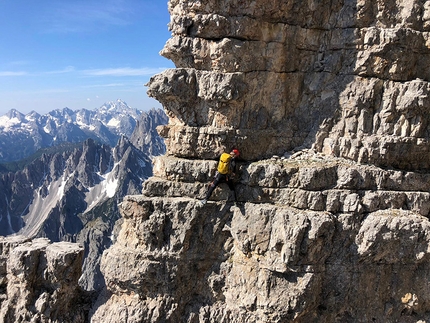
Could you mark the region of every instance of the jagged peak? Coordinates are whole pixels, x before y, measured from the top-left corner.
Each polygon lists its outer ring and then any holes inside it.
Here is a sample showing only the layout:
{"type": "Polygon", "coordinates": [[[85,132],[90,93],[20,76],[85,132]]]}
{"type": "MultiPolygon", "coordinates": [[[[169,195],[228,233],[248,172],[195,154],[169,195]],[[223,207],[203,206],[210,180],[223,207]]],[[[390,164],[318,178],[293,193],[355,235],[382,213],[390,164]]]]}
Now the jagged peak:
{"type": "Polygon", "coordinates": [[[95,111],[100,112],[109,112],[107,113],[114,112],[125,112],[127,113],[132,112],[133,116],[137,116],[141,114],[141,111],[137,109],[131,107],[124,101],[120,99],[115,100],[117,101],[113,101],[107,102],[95,111]]]}
{"type": "Polygon", "coordinates": [[[132,145],[128,137],[121,135],[115,148],[119,150],[119,153],[123,152],[131,145],[132,145]]]}
{"type": "Polygon", "coordinates": [[[28,120],[34,120],[40,117],[41,115],[37,112],[34,110],[31,111],[25,115],[25,118],[28,120]]]}
{"type": "Polygon", "coordinates": [[[7,116],[9,119],[16,118],[21,121],[25,119],[25,115],[18,111],[19,110],[13,109],[11,109],[4,115],[7,116]]]}

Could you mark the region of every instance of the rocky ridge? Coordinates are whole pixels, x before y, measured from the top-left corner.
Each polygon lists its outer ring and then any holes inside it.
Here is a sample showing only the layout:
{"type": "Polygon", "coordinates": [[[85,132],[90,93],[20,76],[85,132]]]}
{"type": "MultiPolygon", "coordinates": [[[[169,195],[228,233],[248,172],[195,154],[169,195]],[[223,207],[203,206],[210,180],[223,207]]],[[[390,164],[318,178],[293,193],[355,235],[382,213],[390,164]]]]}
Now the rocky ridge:
{"type": "Polygon", "coordinates": [[[103,104],[100,108],[93,110],[82,109],[74,111],[68,108],[53,110],[43,116],[34,111],[25,115],[12,108],[7,114],[0,116],[0,163],[17,161],[29,157],[40,149],[60,145],[64,143],[77,143],[82,142],[89,138],[114,147],[122,136],[131,136],[140,118],[157,118],[164,119],[163,112],[159,109],[152,109],[146,113],[130,107],[121,99],[103,104]]]}
{"type": "Polygon", "coordinates": [[[151,78],[148,92],[162,103],[169,117],[169,124],[159,129],[167,144],[167,154],[154,160],[154,177],[144,183],[143,195],[125,197],[120,207],[124,220],[117,242],[103,254],[101,266],[110,294],[91,316],[95,322],[430,322],[430,291],[427,285],[430,255],[428,125],[428,71],[429,7],[418,1],[310,1],[206,1],[170,0],[172,37],[160,53],[175,62],[177,67],[151,78]],[[226,202],[228,189],[221,186],[207,205],[201,206],[199,202],[213,174],[217,156],[232,146],[239,147],[242,158],[236,180],[239,206],[226,202]]]}

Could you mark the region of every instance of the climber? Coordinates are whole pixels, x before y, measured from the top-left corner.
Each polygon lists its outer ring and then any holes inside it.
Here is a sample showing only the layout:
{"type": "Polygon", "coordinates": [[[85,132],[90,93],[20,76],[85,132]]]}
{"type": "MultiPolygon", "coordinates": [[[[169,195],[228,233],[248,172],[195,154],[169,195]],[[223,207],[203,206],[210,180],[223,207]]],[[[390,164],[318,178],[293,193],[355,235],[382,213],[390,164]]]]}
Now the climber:
{"type": "Polygon", "coordinates": [[[218,164],[217,170],[215,174],[214,178],[210,185],[205,198],[201,202],[202,205],[206,204],[211,195],[216,187],[221,183],[227,183],[229,187],[231,192],[232,192],[234,201],[236,201],[234,186],[232,178],[235,174],[235,158],[239,157],[240,154],[238,149],[233,148],[230,153],[223,153],[220,158],[218,164]]]}

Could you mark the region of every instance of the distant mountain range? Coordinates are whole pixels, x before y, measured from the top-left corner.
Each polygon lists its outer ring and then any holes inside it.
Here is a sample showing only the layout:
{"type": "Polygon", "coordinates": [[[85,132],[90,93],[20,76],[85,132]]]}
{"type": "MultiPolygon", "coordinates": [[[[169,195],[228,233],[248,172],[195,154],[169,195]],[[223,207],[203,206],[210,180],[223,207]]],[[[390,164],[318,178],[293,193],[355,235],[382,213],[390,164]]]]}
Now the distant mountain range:
{"type": "Polygon", "coordinates": [[[13,110],[0,118],[0,155],[9,162],[0,164],[0,235],[20,234],[31,237],[46,237],[53,241],[67,241],[78,242],[85,246],[86,254],[81,281],[82,287],[88,290],[98,290],[103,286],[104,282],[99,272],[99,262],[101,254],[112,242],[116,222],[120,217],[117,205],[125,195],[141,193],[143,182],[152,175],[152,157],[165,153],[164,141],[155,130],[158,125],[167,123],[167,117],[161,109],[154,109],[144,112],[129,108],[122,100],[106,104],[94,111],[85,110],[71,111],[70,109],[56,110],[42,116],[34,112],[25,115],[13,110]]]}
{"type": "MultiPolygon", "coordinates": [[[[0,117],[0,163],[20,160],[33,154],[41,148],[51,147],[63,143],[76,143],[91,138],[97,141],[114,147],[122,135],[130,138],[141,116],[149,117],[148,115],[139,110],[131,108],[122,99],[105,104],[96,110],[83,109],[74,111],[68,108],[54,110],[44,115],[39,114],[33,111],[25,115],[13,109],[6,114],[0,117]]],[[[161,122],[168,122],[163,112],[157,119],[161,122]]],[[[154,151],[155,156],[160,152],[154,151]]]]}

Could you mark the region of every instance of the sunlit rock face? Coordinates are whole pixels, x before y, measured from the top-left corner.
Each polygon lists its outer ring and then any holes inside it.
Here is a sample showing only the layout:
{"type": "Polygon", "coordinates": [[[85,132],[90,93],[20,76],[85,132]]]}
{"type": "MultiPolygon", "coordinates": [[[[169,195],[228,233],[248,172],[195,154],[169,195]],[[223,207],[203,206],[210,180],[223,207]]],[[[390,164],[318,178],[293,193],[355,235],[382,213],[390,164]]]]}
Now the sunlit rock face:
{"type": "Polygon", "coordinates": [[[15,237],[0,238],[0,322],[4,323],[13,322],[44,322],[48,323],[59,322],[66,322],[83,323],[87,320],[90,307],[78,284],[78,280],[82,271],[82,263],[85,249],[76,244],[66,242],[52,243],[46,238],[31,239],[23,236],[13,236],[15,237]]]}
{"type": "Polygon", "coordinates": [[[175,62],[177,68],[155,76],[151,79],[149,93],[162,102],[170,117],[170,123],[162,132],[169,146],[169,153],[177,156],[206,158],[213,157],[227,147],[237,145],[242,148],[243,158],[253,160],[285,152],[298,147],[310,147],[342,157],[366,163],[412,169],[427,169],[429,161],[428,101],[430,64],[428,58],[429,7],[418,1],[401,1],[389,3],[385,1],[324,1],[298,2],[294,1],[248,2],[220,1],[170,1],[172,37],[160,53],[175,62]]]}
{"type": "Polygon", "coordinates": [[[177,66],[154,76],[148,84],[150,94],[162,103],[169,117],[169,124],[158,128],[167,145],[167,154],[154,160],[153,177],[144,183],[142,195],[127,196],[120,206],[124,221],[116,243],[103,254],[101,265],[108,291],[99,300],[91,315],[92,322],[403,322],[430,322],[430,274],[429,171],[428,116],[430,7],[422,1],[242,1],[216,0],[202,1],[170,0],[172,37],[160,52],[177,66]],[[239,206],[227,201],[229,188],[221,184],[206,205],[199,204],[215,172],[217,156],[236,145],[242,153],[235,179],[239,206]]]}

